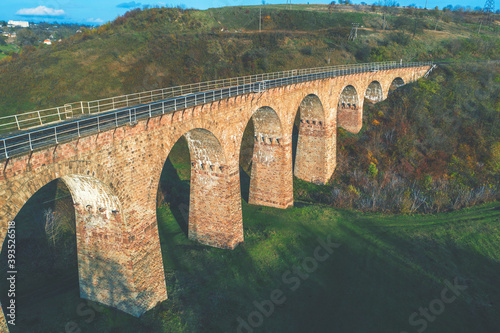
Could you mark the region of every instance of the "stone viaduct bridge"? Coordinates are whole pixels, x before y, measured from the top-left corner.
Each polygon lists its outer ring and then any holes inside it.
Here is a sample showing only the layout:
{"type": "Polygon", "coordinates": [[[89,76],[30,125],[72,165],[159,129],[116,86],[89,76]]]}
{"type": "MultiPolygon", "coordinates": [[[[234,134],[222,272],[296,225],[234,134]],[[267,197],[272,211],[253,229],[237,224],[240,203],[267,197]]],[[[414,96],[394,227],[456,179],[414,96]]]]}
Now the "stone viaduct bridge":
{"type": "MultiPolygon", "coordinates": [[[[8,226],[29,198],[43,186],[56,179],[62,179],[70,190],[75,210],[80,296],[116,308],[138,317],[167,297],[156,216],[157,191],[161,172],[173,145],[184,135],[192,157],[188,237],[203,244],[231,250],[244,240],[239,173],[239,158],[243,132],[249,121],[253,122],[255,132],[250,185],[249,203],[285,209],[293,205],[293,175],[309,182],[324,183],[331,177],[336,165],[336,135],[338,126],[355,133],[361,130],[364,98],[376,102],[386,99],[391,84],[405,84],[426,75],[433,64],[395,64],[386,67],[367,67],[359,71],[337,73],[273,87],[260,82],[259,89],[244,90],[235,96],[209,101],[204,100],[191,107],[186,104],[171,111],[137,120],[130,115],[128,123],[99,130],[95,133],[55,142],[46,146],[32,147],[28,152],[8,153],[7,146],[1,159],[0,190],[0,240],[3,245],[8,226]],[[295,165],[292,167],[292,132],[297,112],[300,122],[295,165]]],[[[7,331],[3,315],[0,324],[7,331]]]]}

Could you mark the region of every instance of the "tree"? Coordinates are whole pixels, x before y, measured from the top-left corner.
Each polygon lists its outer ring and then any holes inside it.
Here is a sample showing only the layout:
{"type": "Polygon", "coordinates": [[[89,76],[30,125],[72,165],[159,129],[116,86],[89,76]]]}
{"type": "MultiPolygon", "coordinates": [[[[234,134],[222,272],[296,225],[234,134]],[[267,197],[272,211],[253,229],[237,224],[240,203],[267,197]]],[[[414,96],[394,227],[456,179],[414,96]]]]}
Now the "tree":
{"type": "MultiPolygon", "coordinates": [[[[332,11],[336,3],[335,1],[331,1],[331,2],[328,7],[329,11],[329,14],[332,14],[332,11]]],[[[342,0],[338,0],[340,1],[342,0]]]]}
{"type": "Polygon", "coordinates": [[[22,46],[33,46],[38,44],[38,40],[39,40],[38,36],[30,29],[22,29],[17,32],[17,40],[19,45],[22,46]]]}

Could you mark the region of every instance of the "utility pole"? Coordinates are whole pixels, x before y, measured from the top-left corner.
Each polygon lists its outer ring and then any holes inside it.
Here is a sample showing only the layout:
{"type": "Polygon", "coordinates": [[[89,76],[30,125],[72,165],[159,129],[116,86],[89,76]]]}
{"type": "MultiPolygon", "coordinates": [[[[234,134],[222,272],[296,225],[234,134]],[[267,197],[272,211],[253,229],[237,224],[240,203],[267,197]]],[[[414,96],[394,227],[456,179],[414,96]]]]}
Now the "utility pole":
{"type": "Polygon", "coordinates": [[[387,9],[387,0],[385,0],[385,2],[383,12],[383,30],[385,30],[386,26],[385,13],[387,9]]]}

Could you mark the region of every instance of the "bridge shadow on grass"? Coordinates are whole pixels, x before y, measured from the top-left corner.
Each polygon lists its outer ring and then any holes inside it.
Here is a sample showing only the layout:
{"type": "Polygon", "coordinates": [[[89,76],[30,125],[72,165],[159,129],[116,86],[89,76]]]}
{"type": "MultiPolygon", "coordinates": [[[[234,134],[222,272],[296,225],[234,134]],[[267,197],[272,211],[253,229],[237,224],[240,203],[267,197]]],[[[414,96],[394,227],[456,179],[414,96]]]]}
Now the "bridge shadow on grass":
{"type": "Polygon", "coordinates": [[[500,256],[500,232],[498,204],[456,213],[414,217],[371,214],[313,206],[283,210],[253,206],[243,203],[245,242],[232,251],[203,246],[186,238],[171,211],[165,206],[158,208],[158,222],[169,298],[138,319],[116,310],[104,307],[90,323],[84,322],[90,316],[78,316],[75,310],[81,301],[76,292],[61,293],[31,305],[29,309],[38,322],[32,332],[64,332],[63,325],[70,320],[76,322],[84,332],[237,332],[238,318],[259,323],[253,332],[320,332],[357,333],[416,332],[421,326],[411,326],[408,321],[410,315],[420,308],[429,308],[430,302],[440,298],[446,280],[452,281],[456,276],[467,283],[467,289],[438,315],[431,314],[433,318],[424,332],[443,333],[499,332],[500,268],[497,261],[500,256]],[[319,238],[326,242],[328,238],[341,245],[315,267],[311,264],[315,249],[320,245],[319,238]],[[258,315],[258,304],[266,304],[274,290],[282,291],[283,304],[275,305],[269,315],[258,315]],[[299,266],[303,277],[293,270],[299,266]],[[303,266],[315,268],[307,272],[303,266]]]}
{"type": "MultiPolygon", "coordinates": [[[[428,324],[427,332],[495,332],[498,322],[497,310],[485,302],[485,297],[494,304],[499,300],[500,292],[497,286],[499,269],[493,260],[479,253],[465,243],[457,242],[455,236],[460,235],[462,230],[452,231],[457,225],[426,227],[426,234],[419,234],[417,230],[433,221],[433,217],[420,218],[366,214],[315,207],[295,208],[285,211],[256,207],[244,204],[245,242],[232,252],[207,247],[191,248],[174,245],[182,266],[166,266],[173,276],[168,283],[171,300],[185,310],[186,325],[183,329],[190,332],[235,332],[238,326],[238,316],[248,321],[251,314],[258,310],[254,302],[261,303],[270,299],[271,291],[279,289],[286,299],[282,305],[276,306],[269,317],[262,315],[262,322],[255,331],[272,332],[416,332],[421,326],[410,326],[408,317],[420,307],[429,307],[430,302],[439,298],[447,280],[452,281],[456,276],[469,283],[468,289],[453,303],[445,305],[446,309],[428,324]],[[326,241],[328,236],[340,245],[326,261],[317,263],[317,268],[302,278],[293,271],[293,267],[300,267],[306,258],[314,258],[314,250],[319,245],[318,236],[326,241]],[[282,276],[289,270],[286,280],[282,276]]],[[[482,219],[491,228],[496,234],[495,216],[482,219]]],[[[478,216],[470,216],[460,227],[468,228],[467,224],[478,216]]]]}

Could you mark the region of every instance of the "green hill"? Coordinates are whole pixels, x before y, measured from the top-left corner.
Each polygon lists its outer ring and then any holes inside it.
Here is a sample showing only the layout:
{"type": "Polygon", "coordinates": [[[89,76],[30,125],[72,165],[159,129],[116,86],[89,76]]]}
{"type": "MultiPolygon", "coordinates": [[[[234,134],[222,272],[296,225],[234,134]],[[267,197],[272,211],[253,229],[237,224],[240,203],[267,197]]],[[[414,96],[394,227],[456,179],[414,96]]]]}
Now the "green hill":
{"type": "Polygon", "coordinates": [[[263,32],[258,33],[258,7],[226,7],[203,11],[166,8],[136,9],[113,21],[93,30],[88,29],[51,46],[24,47],[20,54],[5,58],[0,63],[0,115],[9,115],[25,111],[48,108],[82,100],[91,100],[158,88],[250,74],[338,64],[403,59],[407,61],[450,59],[485,59],[498,57],[500,45],[498,35],[487,31],[478,37],[466,24],[439,21],[439,31],[433,31],[435,19],[430,11],[424,15],[398,13],[387,15],[387,22],[391,22],[389,30],[381,30],[382,16],[380,12],[349,12],[336,10],[331,13],[321,11],[313,5],[312,10],[295,10],[299,8],[312,9],[307,6],[297,7],[293,10],[286,10],[279,6],[265,6],[263,16],[263,32]],[[352,22],[363,24],[356,42],[347,42],[352,22]],[[418,31],[411,31],[416,26],[418,31]]]}

